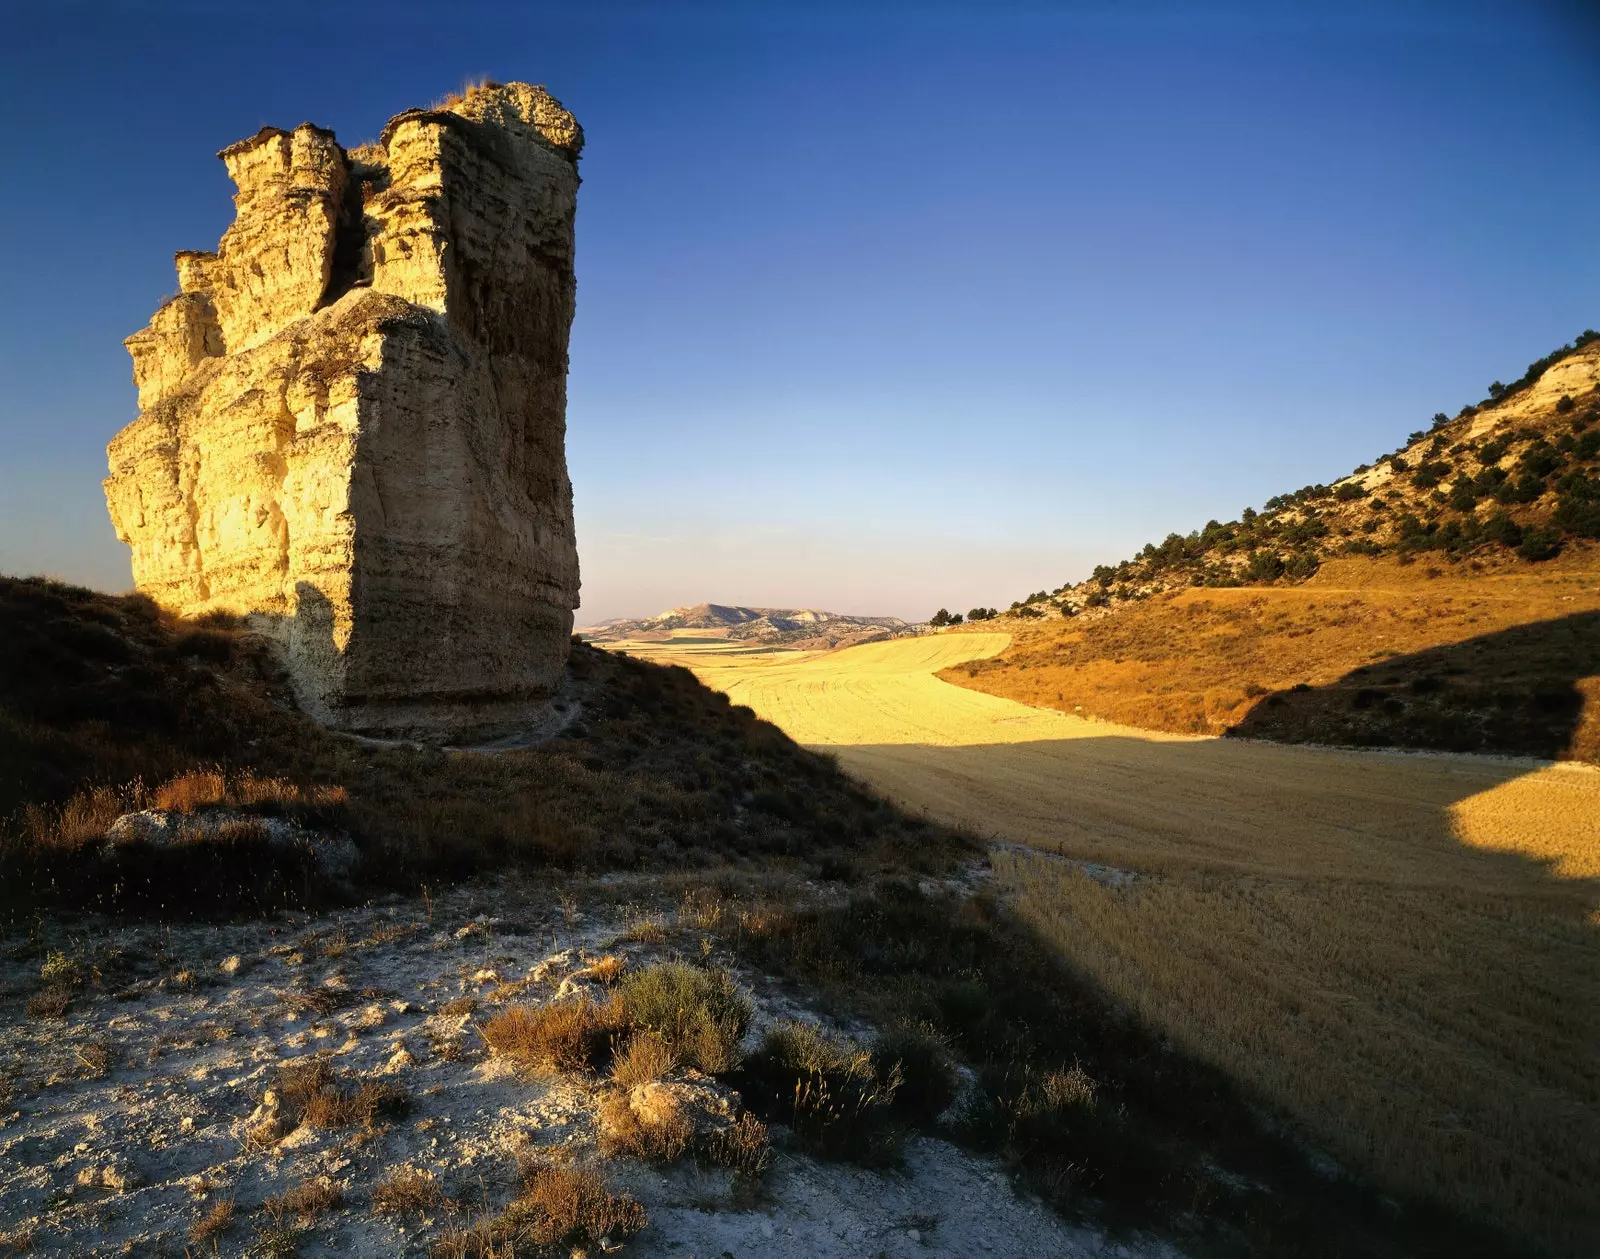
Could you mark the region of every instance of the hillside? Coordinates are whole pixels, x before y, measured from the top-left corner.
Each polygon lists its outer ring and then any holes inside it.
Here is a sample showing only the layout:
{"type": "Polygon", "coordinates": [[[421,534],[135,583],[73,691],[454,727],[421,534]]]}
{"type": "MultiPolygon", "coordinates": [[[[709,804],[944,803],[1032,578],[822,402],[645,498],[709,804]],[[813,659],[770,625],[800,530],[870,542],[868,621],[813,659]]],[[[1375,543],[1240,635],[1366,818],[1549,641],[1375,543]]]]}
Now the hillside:
{"type": "Polygon", "coordinates": [[[642,1252],[761,1253],[847,1256],[896,1237],[891,1254],[910,1255],[936,1224],[949,1253],[1103,1253],[1113,1224],[1118,1253],[1172,1259],[1164,1234],[1197,1254],[1454,1255],[1484,1228],[1426,1199],[1320,1175],[1317,1158],[1216,1069],[1188,1057],[1108,1001],[985,887],[981,850],[963,834],[902,812],[687,673],[574,644],[564,702],[577,708],[561,731],[536,746],[486,752],[381,744],[326,732],[295,710],[265,644],[225,618],[175,619],[144,599],[0,577],[0,1097],[10,1146],[0,1165],[0,1249],[65,1256],[109,1240],[133,1254],[248,1246],[252,1253],[545,1254],[638,1236],[642,1252]],[[1012,1191],[1015,1182],[1060,1210],[1048,1216],[1012,1191]],[[342,845],[353,859],[335,871],[318,856],[342,845]],[[941,1117],[961,1089],[960,1119],[941,1117]],[[900,1169],[890,1182],[858,1167],[900,1169]]]}
{"type": "Polygon", "coordinates": [[[946,673],[953,682],[1033,704],[1154,729],[1310,741],[1600,759],[1600,709],[1584,702],[1600,693],[1600,516],[1600,338],[1588,331],[1507,387],[1495,382],[1487,399],[1412,435],[1400,449],[1333,482],[1274,497],[1260,511],[1151,544],[1121,564],[1099,566],[1088,580],[1019,600],[996,621],[1015,634],[1008,652],[946,673]]]}
{"type": "Polygon", "coordinates": [[[639,619],[618,618],[577,631],[587,642],[602,643],[663,641],[687,631],[704,631],[706,637],[720,637],[732,642],[771,644],[803,648],[835,648],[893,637],[911,628],[900,618],[855,616],[811,609],[768,608],[705,603],[671,609],[654,617],[639,619]]]}

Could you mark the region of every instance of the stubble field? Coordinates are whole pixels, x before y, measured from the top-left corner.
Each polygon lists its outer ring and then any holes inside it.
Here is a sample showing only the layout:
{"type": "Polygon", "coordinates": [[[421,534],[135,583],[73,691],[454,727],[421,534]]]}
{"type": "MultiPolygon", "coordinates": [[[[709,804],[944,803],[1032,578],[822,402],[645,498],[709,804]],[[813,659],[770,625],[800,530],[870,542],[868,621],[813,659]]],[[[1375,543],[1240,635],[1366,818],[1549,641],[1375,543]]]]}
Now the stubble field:
{"type": "Polygon", "coordinates": [[[1076,718],[947,684],[933,674],[1005,650],[1005,634],[954,633],[810,655],[683,659],[701,678],[904,804],[994,838],[994,876],[1029,925],[1062,956],[1184,1047],[1228,1069],[1343,1164],[1493,1221],[1557,1253],[1591,1253],[1600,1242],[1600,1061],[1600,953],[1596,940],[1600,853],[1600,771],[1590,766],[1455,755],[1341,750],[1164,734],[1076,718]]]}

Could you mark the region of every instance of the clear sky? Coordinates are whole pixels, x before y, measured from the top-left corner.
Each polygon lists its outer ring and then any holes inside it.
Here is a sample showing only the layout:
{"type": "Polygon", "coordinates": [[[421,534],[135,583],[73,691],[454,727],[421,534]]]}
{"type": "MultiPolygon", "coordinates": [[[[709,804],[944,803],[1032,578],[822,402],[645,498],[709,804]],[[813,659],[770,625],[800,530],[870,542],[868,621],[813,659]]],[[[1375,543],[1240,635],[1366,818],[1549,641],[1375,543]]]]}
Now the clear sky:
{"type": "Polygon", "coordinates": [[[130,573],[100,497],[105,442],[136,410],[124,338],[174,289],[173,251],[213,247],[231,217],[230,185],[214,151],[266,124],[323,123],[349,145],[375,137],[387,117],[483,76],[543,82],[585,125],[568,439],[584,579],[582,622],[707,599],[925,617],[938,605],[1001,604],[1280,492],[1342,475],[1589,326],[1600,326],[1600,24],[1595,3],[1060,3],[520,3],[82,2],[0,4],[0,569],[126,589],[130,573]]]}

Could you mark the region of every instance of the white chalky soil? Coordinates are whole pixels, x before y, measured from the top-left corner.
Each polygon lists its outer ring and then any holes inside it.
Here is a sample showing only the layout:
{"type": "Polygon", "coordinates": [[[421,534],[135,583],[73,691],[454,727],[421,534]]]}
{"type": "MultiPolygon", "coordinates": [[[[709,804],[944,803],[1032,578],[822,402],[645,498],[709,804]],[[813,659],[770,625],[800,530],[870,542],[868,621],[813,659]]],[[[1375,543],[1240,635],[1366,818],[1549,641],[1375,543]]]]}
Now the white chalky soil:
{"type": "MultiPolygon", "coordinates": [[[[613,950],[638,967],[685,946],[628,941],[613,897],[591,914],[560,907],[552,890],[509,881],[460,887],[426,904],[397,898],[360,909],[231,925],[118,926],[88,919],[47,925],[43,940],[0,940],[0,1239],[29,1237],[36,1255],[173,1255],[212,1253],[187,1241],[190,1226],[220,1199],[235,1200],[235,1223],[219,1243],[222,1254],[259,1254],[264,1199],[321,1176],[341,1190],[343,1201],[299,1235],[300,1256],[425,1255],[445,1228],[509,1200],[518,1151],[559,1146],[581,1161],[597,1157],[593,1082],[575,1078],[526,1078],[488,1057],[474,1026],[501,1002],[551,1000],[586,960],[613,950]],[[345,1080],[385,1079],[410,1092],[411,1112],[372,1131],[298,1128],[267,1149],[252,1148],[246,1135],[282,1064],[321,1053],[345,1080]],[[467,1204],[466,1215],[378,1216],[370,1208],[371,1187],[404,1166],[434,1174],[445,1193],[467,1204]],[[83,983],[64,1019],[29,1018],[24,1003],[40,989],[41,961],[57,951],[76,961],[83,983]],[[446,1014],[441,1007],[464,996],[478,998],[477,1010],[446,1014]]],[[[910,1141],[903,1169],[885,1173],[818,1161],[781,1147],[759,1193],[736,1193],[727,1172],[685,1160],[665,1168],[614,1158],[603,1167],[613,1189],[639,1198],[652,1222],[627,1248],[629,1255],[716,1258],[721,1256],[1176,1255],[1162,1242],[1109,1240],[1018,1196],[1000,1168],[929,1136],[910,1141]]],[[[755,1037],[775,1018],[807,1014],[768,977],[735,968],[756,1003],[755,1037]]]]}

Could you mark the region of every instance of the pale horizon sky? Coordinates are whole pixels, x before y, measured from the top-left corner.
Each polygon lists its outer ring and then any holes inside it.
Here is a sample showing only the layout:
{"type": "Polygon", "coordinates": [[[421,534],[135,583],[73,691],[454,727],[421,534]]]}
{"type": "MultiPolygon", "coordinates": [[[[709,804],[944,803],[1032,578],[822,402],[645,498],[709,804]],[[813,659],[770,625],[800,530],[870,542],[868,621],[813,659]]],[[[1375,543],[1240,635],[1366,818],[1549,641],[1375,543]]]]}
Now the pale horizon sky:
{"type": "Polygon", "coordinates": [[[568,423],[584,589],[578,624],[706,601],[924,618],[939,606],[1001,605],[1286,490],[1343,475],[1600,320],[1600,26],[1592,3],[1214,3],[508,4],[358,3],[67,0],[8,10],[0,66],[5,303],[0,303],[0,572],[43,573],[114,591],[130,584],[100,493],[105,444],[136,410],[125,338],[174,287],[172,252],[212,248],[231,217],[230,185],[214,152],[264,125],[318,121],[351,145],[374,136],[388,117],[480,76],[543,82],[585,125],[568,423]]]}

